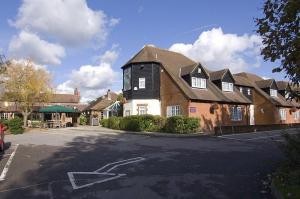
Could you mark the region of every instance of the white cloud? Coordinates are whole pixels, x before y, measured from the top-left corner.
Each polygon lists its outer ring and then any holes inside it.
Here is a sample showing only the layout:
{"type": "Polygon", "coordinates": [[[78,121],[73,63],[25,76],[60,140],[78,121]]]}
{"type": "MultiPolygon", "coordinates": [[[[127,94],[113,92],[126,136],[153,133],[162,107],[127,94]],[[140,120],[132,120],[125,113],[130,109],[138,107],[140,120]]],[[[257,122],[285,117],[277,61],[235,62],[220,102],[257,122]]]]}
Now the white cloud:
{"type": "Polygon", "coordinates": [[[86,65],[80,66],[78,70],[73,70],[70,76],[70,79],[62,83],[57,86],[57,91],[61,93],[72,93],[75,87],[79,88],[82,96],[81,101],[86,102],[94,99],[104,94],[113,84],[117,78],[118,75],[119,74],[112,69],[112,65],[118,56],[118,52],[112,50],[108,50],[101,56],[101,60],[99,64],[95,66],[91,65],[86,65]]]}
{"type": "Polygon", "coordinates": [[[109,19],[103,11],[99,10],[93,10],[88,7],[86,0],[34,0],[23,0],[22,4],[19,9],[17,17],[15,21],[9,23],[22,30],[29,30],[33,32],[36,32],[42,35],[56,40],[65,45],[72,46],[77,46],[96,43],[100,45],[105,41],[108,33],[108,27],[116,25],[119,21],[119,19],[109,19]]]}
{"type": "Polygon", "coordinates": [[[21,31],[19,35],[13,37],[9,45],[9,52],[10,56],[17,59],[22,58],[29,58],[36,62],[40,64],[51,64],[55,65],[61,63],[61,57],[62,59],[65,55],[65,51],[63,47],[61,45],[47,42],[47,41],[40,39],[39,36],[33,33],[26,31],[21,31]]]}
{"type": "Polygon", "coordinates": [[[119,18],[112,18],[111,20],[110,18],[109,26],[112,27],[117,26],[115,25],[119,24],[120,20],[119,18]]]}
{"type": "Polygon", "coordinates": [[[249,35],[245,34],[241,36],[234,34],[224,34],[221,28],[212,28],[211,30],[202,32],[194,43],[190,44],[179,43],[173,44],[170,48],[170,50],[181,53],[195,60],[201,62],[205,66],[210,69],[214,70],[226,68],[230,68],[233,72],[237,72],[244,71],[252,67],[259,67],[260,65],[261,58],[259,54],[261,45],[262,45],[260,36],[254,35],[249,35]]]}

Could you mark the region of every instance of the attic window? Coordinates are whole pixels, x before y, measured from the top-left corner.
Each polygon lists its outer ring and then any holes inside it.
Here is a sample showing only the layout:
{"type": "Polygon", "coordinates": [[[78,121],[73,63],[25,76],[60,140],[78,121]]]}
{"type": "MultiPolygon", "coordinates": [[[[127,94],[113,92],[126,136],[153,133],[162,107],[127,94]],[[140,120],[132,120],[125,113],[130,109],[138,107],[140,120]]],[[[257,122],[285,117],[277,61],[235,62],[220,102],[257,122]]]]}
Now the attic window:
{"type": "Polygon", "coordinates": [[[201,73],[202,72],[200,67],[199,69],[198,67],[198,73],[201,73]]]}
{"type": "Polygon", "coordinates": [[[226,82],[222,82],[222,90],[226,92],[233,92],[233,83],[226,82]]]}
{"type": "Polygon", "coordinates": [[[202,78],[192,77],[192,87],[197,88],[206,88],[206,79],[202,78]]]}
{"type": "Polygon", "coordinates": [[[277,97],[277,90],[273,89],[270,89],[270,96],[273,97],[277,97]]]}

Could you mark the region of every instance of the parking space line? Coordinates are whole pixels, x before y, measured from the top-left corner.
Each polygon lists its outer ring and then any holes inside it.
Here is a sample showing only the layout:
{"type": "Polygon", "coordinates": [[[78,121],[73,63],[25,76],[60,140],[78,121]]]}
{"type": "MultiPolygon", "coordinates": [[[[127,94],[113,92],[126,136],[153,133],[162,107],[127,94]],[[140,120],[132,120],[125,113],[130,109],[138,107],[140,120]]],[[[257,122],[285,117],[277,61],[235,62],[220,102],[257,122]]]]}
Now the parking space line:
{"type": "Polygon", "coordinates": [[[20,144],[17,144],[15,150],[11,153],[10,157],[7,162],[0,176],[0,181],[6,180],[5,179],[5,178],[9,169],[9,168],[16,153],[17,149],[19,145],[20,144]]]}

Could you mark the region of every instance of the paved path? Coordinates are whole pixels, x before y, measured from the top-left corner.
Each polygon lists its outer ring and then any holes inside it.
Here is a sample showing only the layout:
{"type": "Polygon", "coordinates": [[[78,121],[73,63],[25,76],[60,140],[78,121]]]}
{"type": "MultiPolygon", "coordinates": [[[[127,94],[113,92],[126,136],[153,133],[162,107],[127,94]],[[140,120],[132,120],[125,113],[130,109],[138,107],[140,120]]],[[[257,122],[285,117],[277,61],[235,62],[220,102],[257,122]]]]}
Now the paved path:
{"type": "MultiPolygon", "coordinates": [[[[270,137],[248,140],[257,137],[263,134],[243,135],[235,135],[237,139],[229,139],[222,137],[178,138],[156,137],[141,135],[120,134],[105,129],[69,129],[49,130],[45,132],[34,132],[16,136],[7,136],[5,140],[11,142],[11,146],[2,157],[0,164],[1,171],[16,144],[20,144],[13,159],[5,180],[0,183],[0,198],[38,198],[126,198],[147,198],[151,199],[158,198],[223,198],[234,199],[273,198],[264,184],[264,179],[277,167],[282,155],[278,146],[282,143],[277,141],[280,132],[275,131],[276,141],[270,137]],[[245,135],[247,139],[241,139],[245,135]]],[[[299,130],[290,130],[289,133],[295,133],[299,130]]]]}

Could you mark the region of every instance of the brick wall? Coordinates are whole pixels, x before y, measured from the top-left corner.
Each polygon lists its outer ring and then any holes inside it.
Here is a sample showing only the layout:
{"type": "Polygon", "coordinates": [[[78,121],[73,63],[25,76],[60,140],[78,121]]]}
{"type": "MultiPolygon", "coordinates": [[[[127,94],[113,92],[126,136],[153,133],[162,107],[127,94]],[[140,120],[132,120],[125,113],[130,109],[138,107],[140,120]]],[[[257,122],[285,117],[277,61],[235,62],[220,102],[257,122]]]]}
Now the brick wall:
{"type": "Polygon", "coordinates": [[[189,105],[189,112],[188,116],[200,118],[200,124],[202,131],[209,132],[213,132],[215,127],[219,126],[234,125],[245,125],[249,124],[249,120],[248,115],[249,110],[247,106],[245,105],[238,105],[243,108],[242,109],[243,114],[242,119],[241,121],[232,121],[231,118],[230,108],[235,105],[223,104],[208,103],[198,102],[190,102],[189,105]]]}
{"type": "Polygon", "coordinates": [[[163,69],[160,74],[160,81],[161,83],[160,88],[161,108],[161,113],[165,118],[166,114],[167,106],[178,105],[180,105],[181,109],[181,113],[184,115],[188,115],[188,107],[189,101],[187,98],[174,82],[169,75],[163,69]]]}

